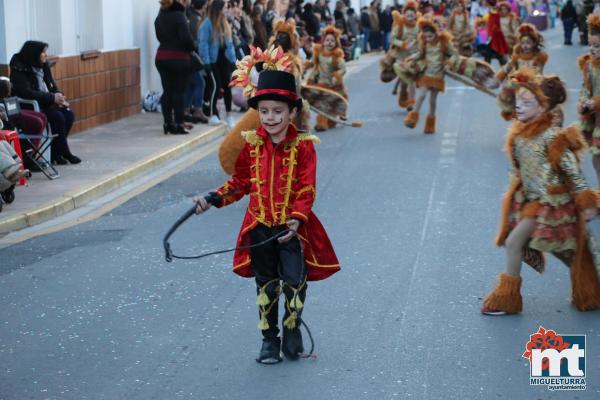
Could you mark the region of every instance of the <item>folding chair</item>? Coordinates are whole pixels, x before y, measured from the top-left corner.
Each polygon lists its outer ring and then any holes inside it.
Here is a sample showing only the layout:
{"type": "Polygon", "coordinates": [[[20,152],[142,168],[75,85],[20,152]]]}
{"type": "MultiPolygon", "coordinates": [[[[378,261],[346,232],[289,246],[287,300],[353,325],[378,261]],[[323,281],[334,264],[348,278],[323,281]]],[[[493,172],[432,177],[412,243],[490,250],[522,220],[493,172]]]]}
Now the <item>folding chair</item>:
{"type": "MultiPolygon", "coordinates": [[[[24,170],[23,157],[20,145],[18,132],[9,130],[1,130],[2,128],[0,126],[0,140],[5,141],[11,145],[14,148],[15,152],[21,161],[21,170],[24,170]]],[[[24,186],[28,183],[24,177],[19,179],[19,184],[24,186]]]]}
{"type": "MultiPolygon", "coordinates": [[[[48,125],[42,134],[30,134],[19,131],[19,139],[25,140],[31,146],[26,152],[32,161],[48,179],[53,180],[59,178],[60,174],[52,164],[49,159],[50,148],[52,141],[57,135],[52,135],[48,125]]],[[[4,99],[2,106],[4,107],[9,118],[15,117],[21,113],[21,104],[26,105],[32,108],[35,112],[41,112],[37,101],[24,99],[16,97],[9,97],[4,99]]]]}

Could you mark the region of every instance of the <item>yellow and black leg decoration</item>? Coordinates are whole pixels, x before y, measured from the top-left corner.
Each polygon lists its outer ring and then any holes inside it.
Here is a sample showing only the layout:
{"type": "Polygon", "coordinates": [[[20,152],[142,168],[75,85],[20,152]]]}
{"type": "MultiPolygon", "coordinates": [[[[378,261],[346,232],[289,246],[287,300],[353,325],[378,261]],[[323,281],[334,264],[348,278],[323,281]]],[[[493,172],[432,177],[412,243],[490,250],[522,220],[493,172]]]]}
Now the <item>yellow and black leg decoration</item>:
{"type": "Polygon", "coordinates": [[[279,278],[267,282],[261,285],[257,281],[257,303],[259,310],[259,320],[258,327],[261,331],[263,335],[263,342],[259,356],[256,361],[263,364],[274,364],[283,361],[280,354],[281,342],[279,337],[278,316],[278,307],[281,290],[279,282],[279,278]]]}
{"type": "Polygon", "coordinates": [[[286,283],[283,284],[283,290],[285,298],[285,313],[283,319],[283,335],[282,352],[288,360],[297,360],[304,351],[303,343],[300,328],[301,320],[301,316],[304,306],[304,302],[306,298],[306,279],[298,287],[294,287],[286,283]]]}

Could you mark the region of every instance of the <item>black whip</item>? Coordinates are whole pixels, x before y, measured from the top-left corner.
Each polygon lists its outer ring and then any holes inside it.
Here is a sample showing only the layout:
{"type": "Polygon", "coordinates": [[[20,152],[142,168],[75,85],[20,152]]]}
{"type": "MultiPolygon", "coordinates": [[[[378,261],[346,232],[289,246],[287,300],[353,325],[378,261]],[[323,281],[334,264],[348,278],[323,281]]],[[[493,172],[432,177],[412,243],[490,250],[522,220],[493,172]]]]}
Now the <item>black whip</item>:
{"type": "MultiPolygon", "coordinates": [[[[286,229],[272,236],[261,242],[250,245],[237,247],[205,253],[199,255],[189,256],[180,256],[176,255],[172,252],[169,240],[176,230],[192,216],[196,213],[197,206],[199,205],[195,204],[178,219],[167,232],[163,239],[163,245],[165,253],[165,261],[171,262],[175,259],[181,259],[186,260],[203,258],[208,256],[226,253],[244,249],[248,249],[262,246],[281,237],[290,232],[290,229],[286,229]]],[[[305,329],[309,337],[311,344],[311,348],[309,353],[299,355],[303,358],[314,358],[314,349],[315,343],[311,332],[309,328],[302,318],[298,316],[300,323],[305,329]]],[[[214,207],[220,204],[222,197],[215,192],[211,192],[203,198],[214,207]]],[[[298,291],[294,294],[294,298],[298,295],[298,291]]]]}

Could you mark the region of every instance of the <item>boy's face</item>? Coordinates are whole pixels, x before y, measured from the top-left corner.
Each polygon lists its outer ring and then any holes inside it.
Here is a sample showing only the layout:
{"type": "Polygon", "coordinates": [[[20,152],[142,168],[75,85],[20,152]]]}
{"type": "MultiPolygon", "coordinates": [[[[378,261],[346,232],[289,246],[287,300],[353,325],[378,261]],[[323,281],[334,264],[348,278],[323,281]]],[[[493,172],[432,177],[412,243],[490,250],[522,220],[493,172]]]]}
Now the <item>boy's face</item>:
{"type": "Polygon", "coordinates": [[[412,10],[407,10],[404,15],[405,19],[410,23],[416,21],[416,13],[411,9],[412,10]]]}
{"type": "Polygon", "coordinates": [[[516,101],[516,115],[518,120],[522,122],[526,122],[536,117],[544,112],[544,108],[540,104],[534,94],[530,91],[524,88],[520,88],[517,92],[515,97],[516,101]]]}
{"type": "Polygon", "coordinates": [[[334,36],[332,35],[326,35],[324,39],[323,44],[326,50],[330,51],[334,49],[336,45],[336,41],[334,36]]]}
{"type": "Polygon", "coordinates": [[[596,60],[600,60],[600,35],[591,35],[590,33],[589,37],[590,53],[591,54],[593,59],[596,60]]]}
{"type": "Polygon", "coordinates": [[[523,52],[527,53],[531,53],[534,49],[535,45],[533,39],[528,36],[524,36],[520,41],[521,49],[522,47],[523,52]]]}
{"type": "Polygon", "coordinates": [[[290,106],[285,101],[267,100],[263,100],[258,102],[258,109],[260,121],[270,136],[276,136],[285,132],[296,114],[296,108],[290,110],[290,106]]]}

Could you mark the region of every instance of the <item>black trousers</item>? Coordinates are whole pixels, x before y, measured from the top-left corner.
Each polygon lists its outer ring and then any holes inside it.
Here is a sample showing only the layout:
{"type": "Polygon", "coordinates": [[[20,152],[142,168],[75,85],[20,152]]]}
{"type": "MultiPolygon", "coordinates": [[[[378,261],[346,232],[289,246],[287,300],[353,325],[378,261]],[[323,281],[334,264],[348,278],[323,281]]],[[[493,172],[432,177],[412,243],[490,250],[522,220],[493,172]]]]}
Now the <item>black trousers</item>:
{"type": "MultiPolygon", "coordinates": [[[[295,237],[286,243],[279,244],[276,240],[255,248],[251,248],[251,265],[254,273],[258,291],[268,283],[273,282],[266,287],[265,291],[270,300],[275,302],[266,318],[270,328],[262,331],[264,337],[277,337],[279,333],[278,320],[278,300],[280,291],[279,280],[283,281],[283,291],[286,298],[286,307],[284,320],[289,317],[287,302],[291,301],[295,289],[301,288],[297,297],[304,303],[306,296],[306,285],[305,281],[307,273],[299,239],[295,237]]],[[[268,227],[261,224],[249,232],[251,244],[260,243],[286,229],[285,226],[268,227]]]]}
{"type": "Polygon", "coordinates": [[[219,116],[217,108],[217,103],[220,90],[223,90],[223,95],[226,111],[229,112],[232,110],[232,93],[228,83],[231,81],[232,65],[225,56],[224,49],[220,49],[217,61],[215,64],[211,64],[211,70],[207,75],[205,80],[206,84],[204,94],[204,102],[203,111],[205,115],[210,116],[214,115],[219,116]]]}
{"type": "Polygon", "coordinates": [[[70,156],[71,154],[67,139],[75,118],[74,114],[70,109],[62,107],[53,107],[43,111],[47,118],[53,135],[59,135],[53,139],[51,146],[51,153],[52,157],[61,156],[70,156]]]}
{"type": "Polygon", "coordinates": [[[499,61],[500,65],[504,65],[507,61],[506,57],[504,57],[499,54],[488,45],[484,55],[484,58],[485,62],[490,63],[492,59],[496,59],[499,61]]]}
{"type": "Polygon", "coordinates": [[[567,44],[571,44],[572,42],[572,34],[575,27],[576,21],[575,19],[564,19],[563,21],[564,37],[564,43],[567,44]]]}
{"type": "Polygon", "coordinates": [[[163,89],[163,93],[161,99],[161,105],[164,122],[166,124],[170,124],[174,122],[177,124],[183,124],[184,120],[185,95],[187,87],[190,82],[190,60],[167,59],[165,60],[156,60],[155,64],[158,70],[160,76],[163,89]]]}

